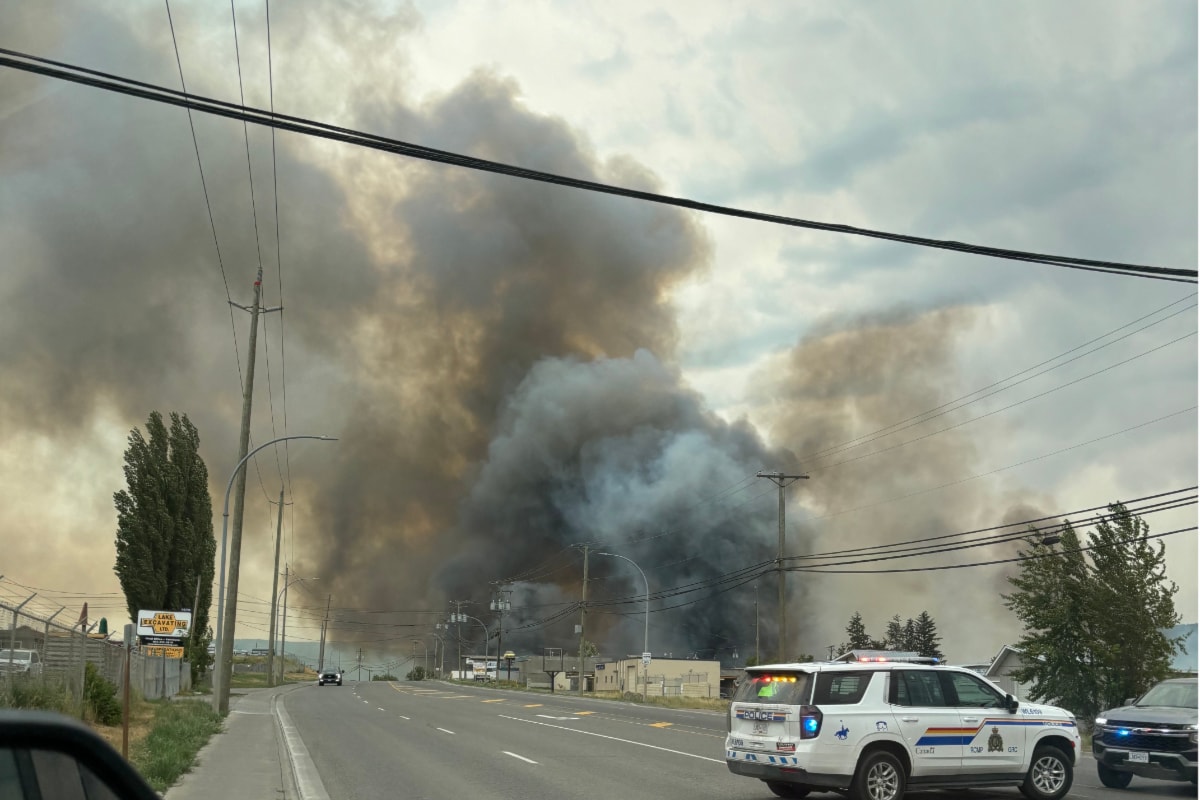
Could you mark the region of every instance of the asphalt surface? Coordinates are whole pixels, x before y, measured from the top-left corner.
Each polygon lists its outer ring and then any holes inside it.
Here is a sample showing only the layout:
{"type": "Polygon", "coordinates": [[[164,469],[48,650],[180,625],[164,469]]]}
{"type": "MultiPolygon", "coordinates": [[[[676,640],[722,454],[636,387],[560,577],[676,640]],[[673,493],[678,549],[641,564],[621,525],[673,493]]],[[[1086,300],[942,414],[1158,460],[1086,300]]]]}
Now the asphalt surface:
{"type": "MultiPolygon", "coordinates": [[[[282,698],[330,797],[345,800],[392,797],[432,800],[478,796],[498,800],[594,800],[598,797],[746,800],[774,798],[761,782],[729,774],[723,758],[724,716],[718,712],[666,709],[565,695],[546,695],[426,682],[347,682],[341,687],[301,687],[282,698]]],[[[1127,790],[1103,789],[1096,778],[1094,762],[1086,756],[1077,766],[1072,798],[1107,800],[1119,798],[1196,798],[1193,785],[1135,779],[1127,790]]],[[[1015,789],[910,793],[911,800],[967,796],[981,800],[1014,800],[1023,796],[1015,789]]]]}

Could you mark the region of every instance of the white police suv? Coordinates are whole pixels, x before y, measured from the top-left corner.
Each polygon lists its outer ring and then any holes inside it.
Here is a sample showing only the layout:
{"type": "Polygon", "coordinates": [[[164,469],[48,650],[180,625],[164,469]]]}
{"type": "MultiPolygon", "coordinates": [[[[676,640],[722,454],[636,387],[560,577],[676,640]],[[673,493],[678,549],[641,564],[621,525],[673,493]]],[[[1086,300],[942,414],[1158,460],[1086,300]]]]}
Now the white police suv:
{"type": "Polygon", "coordinates": [[[1075,717],[1064,709],[1018,701],[969,669],[936,665],[929,659],[878,651],[853,651],[832,662],[749,667],[731,702],[727,723],[726,764],[732,773],[762,780],[777,797],[802,798],[815,791],[840,791],[862,800],[897,800],[909,789],[1017,786],[1030,800],[1057,800],[1069,792],[1081,743],[1075,717]]]}

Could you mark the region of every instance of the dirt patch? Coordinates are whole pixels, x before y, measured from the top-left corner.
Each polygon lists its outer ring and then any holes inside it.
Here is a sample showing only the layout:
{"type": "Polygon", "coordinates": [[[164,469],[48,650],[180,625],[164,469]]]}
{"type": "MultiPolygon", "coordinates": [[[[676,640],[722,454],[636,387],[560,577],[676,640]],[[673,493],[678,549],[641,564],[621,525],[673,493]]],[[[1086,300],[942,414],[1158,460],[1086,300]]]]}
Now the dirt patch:
{"type": "MultiPolygon", "coordinates": [[[[130,709],[129,726],[129,747],[131,753],[137,743],[144,739],[149,732],[154,718],[154,706],[147,702],[141,701],[133,704],[130,709]]],[[[89,726],[120,753],[122,747],[123,731],[122,725],[110,726],[99,725],[89,722],[89,726]]]]}

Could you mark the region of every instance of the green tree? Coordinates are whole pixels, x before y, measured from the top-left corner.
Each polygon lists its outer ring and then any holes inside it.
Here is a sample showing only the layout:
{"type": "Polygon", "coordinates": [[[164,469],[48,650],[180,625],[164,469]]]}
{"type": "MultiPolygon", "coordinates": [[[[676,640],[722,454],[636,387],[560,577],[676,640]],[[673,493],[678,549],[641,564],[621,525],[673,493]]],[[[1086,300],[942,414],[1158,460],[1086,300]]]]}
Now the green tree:
{"type": "Polygon", "coordinates": [[[598,655],[598,647],[594,642],[584,639],[582,647],[582,653],[584,658],[589,658],[598,655]]]}
{"type": "Polygon", "coordinates": [[[886,624],[884,640],[886,649],[897,650],[904,650],[904,626],[898,613],[886,624]]]}
{"type": "Polygon", "coordinates": [[[946,658],[940,649],[941,637],[937,634],[936,624],[927,611],[922,611],[916,620],[912,645],[912,649],[924,657],[931,658],[936,658],[940,661],[946,658]]]}
{"type": "Polygon", "coordinates": [[[861,614],[857,610],[850,619],[846,628],[848,639],[846,643],[842,645],[842,653],[857,649],[872,649],[873,641],[866,631],[861,614]]]}
{"type": "MultiPolygon", "coordinates": [[[[171,413],[169,430],[157,410],[147,420],[145,436],[135,427],[128,436],[124,470],[126,488],[113,494],[117,515],[115,572],[119,578],[131,619],[141,610],[179,610],[191,607],[193,631],[208,632],[216,549],[207,469],[199,453],[199,434],[187,416],[171,413]],[[199,583],[199,602],[196,606],[197,579],[199,583]]],[[[195,676],[204,671],[209,660],[204,636],[189,637],[185,643],[195,676]]]]}
{"type": "Polygon", "coordinates": [[[1125,697],[1137,695],[1168,674],[1171,657],[1180,644],[1161,633],[1179,621],[1172,599],[1178,588],[1165,578],[1164,545],[1152,546],[1147,539],[1148,525],[1119,504],[1109,505],[1109,516],[1088,535],[1086,552],[1070,522],[1065,523],[1057,548],[1042,544],[1042,534],[1032,531],[1019,575],[1008,578],[1015,591],[1003,599],[1023,624],[1024,632],[1016,646],[1022,651],[1023,666],[1013,673],[1016,681],[1031,684],[1030,699],[1056,702],[1088,720],[1102,709],[1120,704],[1125,697]]]}

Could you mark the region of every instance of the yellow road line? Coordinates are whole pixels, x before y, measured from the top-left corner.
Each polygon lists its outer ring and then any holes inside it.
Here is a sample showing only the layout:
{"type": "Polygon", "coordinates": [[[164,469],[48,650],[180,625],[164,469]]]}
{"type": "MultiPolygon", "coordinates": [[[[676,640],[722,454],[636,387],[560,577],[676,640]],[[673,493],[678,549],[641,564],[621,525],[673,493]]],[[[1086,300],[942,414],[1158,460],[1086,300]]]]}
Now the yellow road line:
{"type": "Polygon", "coordinates": [[[661,728],[671,727],[674,723],[666,722],[659,722],[655,723],[652,723],[648,726],[652,727],[661,728]]]}
{"type": "Polygon", "coordinates": [[[482,702],[485,703],[496,703],[505,702],[505,700],[503,699],[491,699],[487,700],[483,700],[482,702]]]}
{"type": "Polygon", "coordinates": [[[544,705],[539,703],[537,704],[527,704],[523,707],[528,708],[534,708],[541,707],[544,705]]]}
{"type": "Polygon", "coordinates": [[[577,711],[579,712],[574,712],[576,715],[583,716],[594,714],[596,712],[588,711],[577,711]]]}

